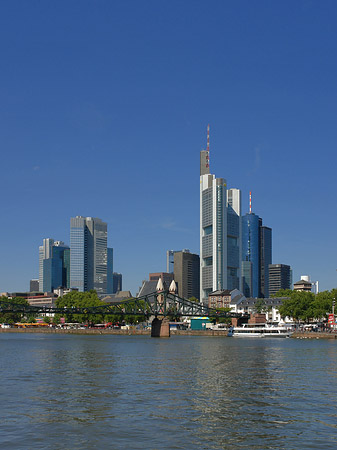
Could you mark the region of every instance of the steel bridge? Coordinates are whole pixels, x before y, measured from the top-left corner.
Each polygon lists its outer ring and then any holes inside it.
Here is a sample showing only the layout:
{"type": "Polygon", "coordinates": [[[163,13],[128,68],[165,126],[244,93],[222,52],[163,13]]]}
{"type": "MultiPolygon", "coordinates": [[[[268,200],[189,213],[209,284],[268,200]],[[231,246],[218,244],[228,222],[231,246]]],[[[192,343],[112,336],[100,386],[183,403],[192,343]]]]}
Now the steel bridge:
{"type": "Polygon", "coordinates": [[[190,301],[170,292],[166,290],[164,291],[154,292],[140,297],[123,300],[117,303],[109,303],[97,306],[81,307],[54,307],[42,306],[24,305],[6,300],[0,300],[0,313],[12,313],[19,312],[28,315],[47,314],[89,314],[112,315],[131,315],[144,316],[148,318],[152,317],[169,318],[194,317],[229,318],[249,318],[249,314],[244,314],[232,312],[227,312],[210,308],[201,303],[190,301]]]}

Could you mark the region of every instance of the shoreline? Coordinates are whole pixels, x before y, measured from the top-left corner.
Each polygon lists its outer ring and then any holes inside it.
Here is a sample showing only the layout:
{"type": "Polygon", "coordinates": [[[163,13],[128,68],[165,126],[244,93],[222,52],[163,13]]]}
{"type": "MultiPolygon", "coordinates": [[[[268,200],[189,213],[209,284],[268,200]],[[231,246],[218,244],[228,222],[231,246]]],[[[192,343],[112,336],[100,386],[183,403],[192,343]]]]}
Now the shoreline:
{"type": "MultiPolygon", "coordinates": [[[[137,335],[144,336],[151,336],[151,330],[140,330],[131,328],[127,330],[99,329],[68,329],[46,328],[10,328],[6,329],[0,328],[0,333],[26,333],[65,334],[88,335],[112,335],[133,336],[137,335]]],[[[205,336],[209,337],[216,336],[227,337],[227,331],[217,330],[171,330],[171,336],[205,336]]],[[[296,332],[292,334],[291,338],[296,339],[330,339],[334,340],[337,339],[337,333],[315,332],[296,332]]]]}

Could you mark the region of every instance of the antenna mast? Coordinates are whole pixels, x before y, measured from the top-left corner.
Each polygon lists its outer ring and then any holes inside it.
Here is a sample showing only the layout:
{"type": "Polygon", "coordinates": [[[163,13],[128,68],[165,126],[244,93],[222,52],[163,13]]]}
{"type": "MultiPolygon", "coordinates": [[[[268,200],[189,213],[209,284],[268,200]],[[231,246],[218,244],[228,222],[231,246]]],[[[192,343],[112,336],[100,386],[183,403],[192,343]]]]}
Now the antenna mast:
{"type": "Polygon", "coordinates": [[[251,192],[250,190],[249,197],[249,212],[251,215],[252,211],[252,197],[251,192]]]}
{"type": "Polygon", "coordinates": [[[209,167],[209,138],[210,126],[208,123],[207,130],[207,143],[206,152],[207,150],[206,157],[206,167],[209,167]]]}

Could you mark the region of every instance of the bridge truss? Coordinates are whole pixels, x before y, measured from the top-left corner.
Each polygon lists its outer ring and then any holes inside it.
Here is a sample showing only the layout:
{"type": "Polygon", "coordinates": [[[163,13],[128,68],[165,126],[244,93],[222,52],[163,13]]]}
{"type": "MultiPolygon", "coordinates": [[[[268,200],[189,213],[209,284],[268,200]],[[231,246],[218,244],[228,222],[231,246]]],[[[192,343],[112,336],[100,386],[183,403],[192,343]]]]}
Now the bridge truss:
{"type": "Polygon", "coordinates": [[[174,318],[189,317],[236,318],[241,318],[245,317],[249,318],[249,314],[243,314],[239,313],[222,311],[210,308],[202,303],[190,301],[168,291],[155,292],[141,297],[127,299],[117,303],[108,303],[104,305],[85,307],[56,307],[42,306],[24,305],[6,300],[0,299],[0,313],[12,313],[19,312],[27,315],[50,314],[90,314],[113,315],[141,315],[147,318],[152,316],[157,317],[170,317],[174,318]]]}

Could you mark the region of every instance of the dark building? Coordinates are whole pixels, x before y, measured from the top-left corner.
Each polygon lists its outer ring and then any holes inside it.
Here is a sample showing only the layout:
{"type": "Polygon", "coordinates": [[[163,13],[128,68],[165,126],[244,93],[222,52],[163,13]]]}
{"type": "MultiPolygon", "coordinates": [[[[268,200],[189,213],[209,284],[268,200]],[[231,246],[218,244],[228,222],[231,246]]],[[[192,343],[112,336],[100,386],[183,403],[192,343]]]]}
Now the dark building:
{"type": "Polygon", "coordinates": [[[281,289],[291,289],[291,269],[289,265],[279,264],[269,264],[269,295],[274,295],[281,289]]]}
{"type": "Polygon", "coordinates": [[[30,292],[39,292],[39,280],[37,279],[34,279],[30,280],[30,292]]]}
{"type": "Polygon", "coordinates": [[[161,278],[164,284],[164,287],[168,289],[174,277],[173,273],[161,272],[157,272],[159,273],[149,273],[149,281],[158,281],[160,277],[161,278]]]}
{"type": "Polygon", "coordinates": [[[268,227],[262,225],[262,219],[260,219],[260,227],[259,231],[260,237],[260,252],[259,256],[260,278],[260,293],[259,297],[264,298],[269,298],[269,265],[272,264],[272,229],[268,227]]]}
{"type": "Polygon", "coordinates": [[[112,293],[116,293],[122,291],[122,274],[114,272],[113,275],[113,289],[112,293]]]}
{"type": "Polygon", "coordinates": [[[183,298],[187,298],[194,297],[199,299],[200,291],[200,260],[199,255],[195,254],[186,251],[174,252],[174,279],[177,285],[178,291],[178,295],[183,298]]]}
{"type": "Polygon", "coordinates": [[[113,288],[113,248],[107,248],[107,293],[110,294],[114,293],[113,288]]]}

